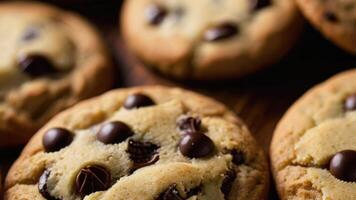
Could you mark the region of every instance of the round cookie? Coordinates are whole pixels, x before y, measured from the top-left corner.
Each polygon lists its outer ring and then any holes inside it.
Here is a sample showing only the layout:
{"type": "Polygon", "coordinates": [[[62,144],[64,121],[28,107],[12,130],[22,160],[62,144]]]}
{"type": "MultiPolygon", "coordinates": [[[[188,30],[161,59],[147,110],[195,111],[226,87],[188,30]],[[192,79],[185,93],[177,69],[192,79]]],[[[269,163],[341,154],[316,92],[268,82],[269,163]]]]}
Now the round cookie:
{"type": "Polygon", "coordinates": [[[356,54],[356,2],[353,0],[297,0],[298,5],[304,14],[314,26],[322,32],[326,37],[345,50],[349,51],[351,53],[356,54]]]}
{"type": "Polygon", "coordinates": [[[0,147],[16,145],[25,143],[36,131],[54,115],[65,108],[79,101],[99,94],[112,87],[113,78],[113,65],[103,42],[94,28],[86,21],[76,14],[54,8],[43,4],[33,3],[0,3],[0,45],[2,50],[0,54],[0,147]]]}
{"type": "Polygon", "coordinates": [[[291,107],[277,126],[271,146],[271,158],[274,175],[279,193],[282,200],[324,200],[328,199],[337,200],[351,200],[356,199],[356,137],[355,133],[356,129],[356,81],[356,70],[351,70],[338,75],[312,89],[308,92],[291,107]]]}
{"type": "Polygon", "coordinates": [[[155,86],[116,90],[79,104],[55,117],[33,137],[11,169],[6,180],[5,200],[24,199],[58,199],[75,200],[79,199],[92,200],[104,200],[108,199],[125,200],[141,199],[146,200],[200,199],[209,200],[259,200],[267,198],[268,188],[268,167],[263,153],[254,140],[245,125],[221,104],[209,98],[181,89],[155,86]]]}
{"type": "Polygon", "coordinates": [[[131,0],[124,2],[122,17],[122,32],[130,49],[145,63],[165,74],[181,79],[213,80],[220,79],[237,78],[256,71],[279,60],[291,47],[301,30],[302,20],[294,2],[290,0],[218,0],[214,1],[198,0],[174,0],[170,1],[158,0],[131,0]]]}

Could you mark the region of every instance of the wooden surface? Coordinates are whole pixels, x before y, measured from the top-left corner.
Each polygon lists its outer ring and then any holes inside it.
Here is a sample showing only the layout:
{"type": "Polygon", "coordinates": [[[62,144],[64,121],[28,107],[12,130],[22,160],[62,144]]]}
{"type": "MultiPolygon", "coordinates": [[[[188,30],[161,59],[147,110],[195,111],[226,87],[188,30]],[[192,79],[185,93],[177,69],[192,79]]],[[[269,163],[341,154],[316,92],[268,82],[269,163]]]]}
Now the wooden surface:
{"type": "MultiPolygon", "coordinates": [[[[119,2],[115,2],[104,5],[103,3],[92,5],[74,7],[70,8],[79,12],[86,16],[98,26],[111,50],[117,66],[117,82],[115,87],[129,87],[133,86],[159,84],[173,86],[178,86],[193,90],[212,97],[224,103],[243,119],[247,124],[258,141],[268,154],[269,144],[276,124],[289,106],[309,88],[318,83],[339,72],[356,66],[356,57],[350,55],[342,51],[326,40],[316,31],[312,29],[309,25],[306,25],[305,31],[296,45],[285,58],[278,63],[263,71],[245,78],[238,80],[211,82],[180,82],[171,80],[146,68],[141,64],[126,50],[124,42],[119,37],[118,23],[119,2]]],[[[21,151],[21,147],[14,149],[4,149],[0,151],[1,165],[4,172],[21,151]]],[[[276,194],[272,186],[270,194],[270,200],[277,200],[276,194]]]]}

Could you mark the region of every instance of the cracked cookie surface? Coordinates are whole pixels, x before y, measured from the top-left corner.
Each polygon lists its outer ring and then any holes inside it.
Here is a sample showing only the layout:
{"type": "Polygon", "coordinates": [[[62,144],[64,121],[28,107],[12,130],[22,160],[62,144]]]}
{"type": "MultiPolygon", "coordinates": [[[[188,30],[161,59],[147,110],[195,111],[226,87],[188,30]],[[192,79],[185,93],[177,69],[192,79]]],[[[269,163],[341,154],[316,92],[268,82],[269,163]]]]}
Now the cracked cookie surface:
{"type": "Polygon", "coordinates": [[[304,14],[315,27],[320,31],[329,39],[340,47],[350,52],[351,53],[356,54],[356,2],[353,0],[297,0],[298,5],[301,9],[304,14]]]}
{"type": "Polygon", "coordinates": [[[302,20],[293,1],[287,0],[170,0],[131,0],[124,3],[122,15],[122,29],[123,35],[131,50],[147,65],[165,74],[181,79],[217,79],[236,78],[249,74],[275,62],[283,56],[293,43],[301,30],[302,20]]]}
{"type": "Polygon", "coordinates": [[[61,110],[83,99],[94,96],[112,87],[112,65],[106,49],[94,28],[78,15],[38,3],[0,3],[0,46],[2,50],[0,54],[0,146],[7,146],[23,144],[47,121],[55,114],[61,110]]]}
{"type": "Polygon", "coordinates": [[[356,75],[356,70],[351,70],[340,74],[321,84],[310,90],[289,109],[276,128],[274,137],[271,146],[271,157],[274,174],[281,199],[326,200],[349,200],[356,199],[356,128],[355,124],[356,120],[356,85],[355,81],[356,75]]]}
{"type": "Polygon", "coordinates": [[[259,200],[267,198],[268,186],[268,167],[263,153],[242,122],[222,105],[211,99],[182,89],[156,86],[116,90],[79,104],[55,117],[32,138],[20,157],[12,167],[7,177],[5,200],[28,199],[103,200],[107,199],[128,200],[170,200],[174,199],[205,200],[259,200]]]}

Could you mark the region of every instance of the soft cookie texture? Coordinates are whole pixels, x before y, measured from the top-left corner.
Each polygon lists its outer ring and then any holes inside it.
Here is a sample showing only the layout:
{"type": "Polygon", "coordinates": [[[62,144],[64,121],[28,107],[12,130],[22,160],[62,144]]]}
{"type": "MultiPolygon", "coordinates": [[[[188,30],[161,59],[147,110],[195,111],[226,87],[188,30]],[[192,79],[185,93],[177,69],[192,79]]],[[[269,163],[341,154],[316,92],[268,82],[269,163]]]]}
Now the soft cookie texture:
{"type": "Polygon", "coordinates": [[[259,200],[267,198],[268,184],[268,167],[263,153],[244,124],[222,105],[209,98],[181,89],[155,86],[116,90],[79,104],[72,108],[59,114],[46,125],[33,137],[7,175],[5,200],[25,199],[106,200],[184,200],[259,200]]]}
{"type": "Polygon", "coordinates": [[[294,2],[290,0],[171,0],[131,0],[124,3],[122,15],[122,32],[130,49],[146,64],[165,74],[181,79],[191,79],[206,80],[236,78],[246,75],[273,63],[280,59],[291,47],[301,30],[302,20],[294,2]]]}
{"type": "Polygon", "coordinates": [[[356,54],[356,2],[353,0],[297,0],[297,2],[302,11],[312,24],[323,33],[326,37],[345,50],[351,53],[356,54]]]}
{"type": "Polygon", "coordinates": [[[94,28],[78,15],[51,7],[43,4],[33,3],[0,3],[0,58],[0,147],[23,144],[46,122],[56,113],[73,104],[83,99],[97,95],[112,87],[113,77],[113,66],[101,39],[94,28]]]}
{"type": "Polygon", "coordinates": [[[290,108],[278,125],[271,146],[271,157],[274,175],[279,193],[282,200],[352,200],[356,199],[356,137],[355,133],[356,129],[356,81],[356,70],[351,70],[338,75],[312,89],[308,92],[290,108]]]}

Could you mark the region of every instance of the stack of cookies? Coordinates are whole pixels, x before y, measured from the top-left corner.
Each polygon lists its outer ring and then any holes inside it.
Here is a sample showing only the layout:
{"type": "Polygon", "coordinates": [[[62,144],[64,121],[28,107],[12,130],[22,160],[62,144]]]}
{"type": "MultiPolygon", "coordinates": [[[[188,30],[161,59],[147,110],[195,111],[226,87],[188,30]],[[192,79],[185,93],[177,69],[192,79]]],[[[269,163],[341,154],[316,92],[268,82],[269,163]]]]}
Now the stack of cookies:
{"type": "MultiPolygon", "coordinates": [[[[8,171],[3,185],[0,177],[0,198],[7,200],[263,200],[269,199],[270,179],[269,167],[266,154],[256,141],[245,123],[224,105],[209,97],[177,87],[158,86],[144,86],[112,90],[117,76],[113,61],[103,39],[91,23],[75,13],[41,3],[29,2],[0,2],[0,105],[0,148],[6,150],[26,144],[19,156],[8,171]]],[[[294,45],[303,29],[303,15],[328,38],[347,51],[356,54],[356,1],[347,0],[125,0],[120,13],[120,28],[127,51],[133,54],[141,64],[172,80],[183,80],[210,81],[236,79],[252,74],[280,61],[294,45]]],[[[289,109],[276,128],[270,148],[271,169],[280,200],[356,200],[356,104],[356,70],[340,74],[308,92],[289,109]]]]}

